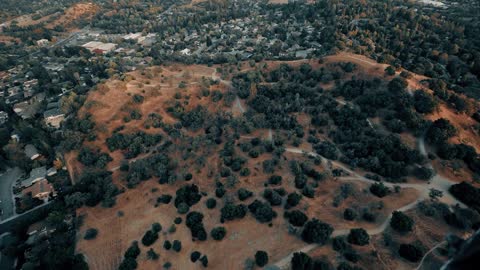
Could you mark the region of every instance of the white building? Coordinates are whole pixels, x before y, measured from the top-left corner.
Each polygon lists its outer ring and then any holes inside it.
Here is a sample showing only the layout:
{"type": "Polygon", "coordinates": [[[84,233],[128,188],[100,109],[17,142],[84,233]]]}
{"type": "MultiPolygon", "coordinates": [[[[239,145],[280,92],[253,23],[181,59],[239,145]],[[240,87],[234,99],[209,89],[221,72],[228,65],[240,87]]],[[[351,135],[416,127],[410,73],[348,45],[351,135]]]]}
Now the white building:
{"type": "Polygon", "coordinates": [[[83,47],[94,53],[98,53],[105,54],[112,51],[116,49],[117,45],[118,44],[110,43],[106,43],[95,41],[91,41],[81,46],[83,47]]]}

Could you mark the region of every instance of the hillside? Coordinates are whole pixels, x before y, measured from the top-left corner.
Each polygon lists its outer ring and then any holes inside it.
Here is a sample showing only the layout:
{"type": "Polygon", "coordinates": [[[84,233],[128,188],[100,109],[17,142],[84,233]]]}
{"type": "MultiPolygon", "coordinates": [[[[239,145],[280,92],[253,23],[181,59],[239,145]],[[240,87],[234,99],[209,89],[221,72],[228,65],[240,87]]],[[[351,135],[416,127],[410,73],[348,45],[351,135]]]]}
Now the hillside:
{"type": "MultiPolygon", "coordinates": [[[[342,53],[321,59],[289,62],[267,61],[253,65],[241,63],[237,72],[226,66],[172,65],[149,68],[112,79],[91,91],[78,117],[88,118],[96,125],[92,131],[96,140],[84,142],[84,149],[91,149],[91,158],[107,152],[111,159],[105,169],[113,172],[111,179],[120,192],[113,207],[82,207],[76,213],[84,220],[79,232],[77,251],[85,255],[91,269],[116,269],[122,261],[123,254],[133,241],[139,241],[142,253],[137,259],[140,269],[152,269],[169,262],[175,270],[191,268],[190,253],[196,250],[208,256],[209,269],[240,269],[256,250],[266,250],[270,257],[268,262],[284,268],[290,263],[292,253],[300,250],[313,256],[328,257],[331,263],[336,264],[332,249],[319,245],[307,245],[301,239],[301,231],[284,218],[285,212],[296,208],[310,219],[317,218],[333,227],[332,236],[347,235],[352,228],[365,228],[372,237],[371,246],[353,248],[360,259],[356,264],[367,268],[371,264],[382,265],[387,269],[412,266],[399,258],[393,247],[399,243],[420,241],[428,250],[451,229],[444,220],[440,227],[436,218],[424,216],[425,207],[440,203],[460,203],[448,193],[448,186],[462,179],[443,174],[438,163],[432,163],[437,175],[427,182],[421,179],[415,168],[420,165],[427,171],[431,163],[421,155],[425,152],[413,125],[396,135],[390,129],[388,116],[396,108],[379,100],[375,111],[366,115],[360,111],[368,112],[371,91],[377,95],[404,91],[403,99],[413,99],[417,86],[426,93],[430,92],[426,77],[413,74],[407,78],[403,86],[395,84],[402,70],[397,70],[395,75],[384,75],[387,65],[378,64],[364,56],[342,53]],[[385,152],[385,158],[392,161],[390,172],[360,162],[356,169],[345,156],[348,145],[339,141],[336,133],[343,128],[342,120],[382,140],[390,139],[397,149],[393,152],[385,152]],[[186,211],[203,213],[203,225],[208,233],[206,242],[191,236],[182,207],[177,202],[180,190],[191,185],[198,187],[200,198],[194,200],[186,211]],[[389,225],[390,215],[395,210],[404,211],[415,220],[416,228],[407,238],[399,236],[389,225]],[[266,202],[264,213],[248,214],[221,221],[231,206],[251,205],[255,199],[266,202]],[[154,222],[159,222],[163,229],[153,245],[145,247],[140,240],[154,222]],[[399,149],[413,156],[403,161],[408,170],[394,171],[399,149]],[[380,179],[385,179],[386,197],[373,195],[371,185],[380,179]],[[225,240],[211,240],[210,229],[222,225],[226,230],[225,240]],[[282,194],[296,194],[303,197],[298,205],[287,207],[282,194]],[[183,244],[180,253],[162,248],[166,241],[178,240],[183,244]],[[94,241],[80,238],[88,228],[96,228],[100,232],[94,241]],[[353,221],[344,221],[344,211],[348,207],[360,216],[353,221]],[[429,191],[432,187],[445,195],[435,202],[430,202],[429,191]],[[352,81],[362,82],[366,100],[355,90],[355,85],[345,86],[352,81]],[[157,261],[147,259],[147,252],[151,247],[161,256],[157,261]],[[385,233],[391,235],[394,245],[385,247],[381,243],[385,233]],[[252,192],[247,199],[239,200],[237,193],[240,189],[252,192]],[[219,249],[236,259],[228,260],[217,254],[219,249]],[[171,203],[161,203],[164,195],[174,196],[171,203]],[[268,93],[278,85],[282,92],[273,96],[268,93]],[[213,198],[217,206],[209,210],[206,203],[213,198]],[[267,101],[269,97],[280,103],[287,102],[280,107],[267,101]],[[368,256],[371,248],[376,249],[377,257],[368,256]],[[279,183],[270,179],[276,175],[281,176],[279,183]],[[128,134],[137,134],[135,139],[129,142],[128,134]],[[173,225],[178,216],[184,220],[179,224],[173,225]],[[295,102],[304,103],[303,109],[296,107],[295,102]],[[354,118],[350,120],[339,119],[340,115],[354,118]],[[372,178],[371,169],[379,174],[372,178]],[[293,164],[301,165],[299,173],[293,164]],[[309,74],[307,78],[293,77],[309,74]],[[346,112],[357,112],[350,117],[346,112]],[[282,95],[293,97],[283,99],[282,95]]],[[[418,114],[421,118],[435,120],[441,117],[447,117],[459,131],[450,141],[458,142],[464,132],[471,132],[461,121],[470,121],[466,115],[459,117],[445,104],[439,100],[437,109],[425,116],[418,114]]],[[[75,181],[83,181],[85,171],[103,170],[98,163],[79,164],[87,159],[80,158],[69,168],[76,168],[75,181]]],[[[103,202],[112,201],[112,193],[108,192],[97,199],[103,202]]],[[[467,176],[472,173],[464,164],[463,174],[467,176]]],[[[435,146],[429,144],[427,151],[433,155],[435,146]]],[[[384,150],[390,147],[385,141],[384,150]]],[[[475,132],[473,140],[479,139],[475,132]]]]}

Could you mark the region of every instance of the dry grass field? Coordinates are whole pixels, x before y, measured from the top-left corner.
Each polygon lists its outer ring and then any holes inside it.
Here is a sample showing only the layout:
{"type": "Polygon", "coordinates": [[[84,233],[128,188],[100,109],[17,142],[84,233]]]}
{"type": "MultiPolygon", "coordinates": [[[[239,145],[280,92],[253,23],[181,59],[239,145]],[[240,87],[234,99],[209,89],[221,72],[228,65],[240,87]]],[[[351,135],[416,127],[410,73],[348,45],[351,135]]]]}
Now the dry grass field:
{"type": "MultiPolygon", "coordinates": [[[[242,269],[246,258],[252,258],[256,250],[266,250],[270,255],[270,262],[275,262],[306,245],[298,236],[290,233],[287,222],[283,217],[284,210],[280,207],[274,208],[278,215],[270,225],[258,223],[251,214],[240,220],[226,222],[227,236],[221,241],[215,241],[210,236],[206,242],[192,241],[190,231],[185,225],[185,215],[178,214],[172,204],[156,206],[156,199],[163,194],[175,195],[175,191],[186,183],[182,181],[167,185],[159,185],[155,179],[143,182],[133,189],[125,189],[126,173],[117,170],[124,159],[123,154],[118,150],[110,154],[114,160],[108,164],[108,169],[114,171],[113,182],[126,191],[118,196],[114,208],[83,207],[76,213],[84,219],[78,234],[77,251],[84,254],[92,270],[117,269],[125,251],[134,240],[139,241],[153,223],[158,222],[164,227],[158,240],[151,246],[161,256],[158,261],[147,260],[146,251],[150,249],[140,244],[142,252],[138,259],[139,269],[157,269],[166,262],[173,263],[172,269],[201,269],[200,263],[190,263],[190,253],[197,250],[209,257],[209,269],[242,269]],[[179,240],[183,243],[181,252],[167,251],[162,247],[164,240],[179,240]],[[99,233],[96,239],[87,241],[82,237],[88,228],[97,228],[99,233]],[[169,231],[174,219],[181,216],[183,223],[175,226],[175,232],[169,231]]],[[[79,113],[80,118],[90,113],[96,125],[95,132],[97,139],[92,142],[86,142],[85,146],[94,146],[108,153],[105,141],[121,125],[125,133],[140,131],[168,136],[163,130],[145,127],[144,120],[147,115],[154,112],[162,116],[163,122],[172,124],[177,121],[167,110],[174,100],[181,101],[187,111],[201,104],[210,112],[227,112],[238,118],[248,105],[244,102],[227,105],[222,102],[215,103],[208,97],[202,96],[202,89],[217,90],[224,94],[229,86],[228,76],[218,84],[210,84],[211,79],[220,79],[216,71],[218,66],[186,65],[175,64],[166,66],[148,68],[128,73],[124,76],[111,79],[90,92],[86,101],[79,113]],[[138,110],[143,116],[142,120],[123,122],[130,110],[138,110]],[[145,101],[139,104],[131,101],[134,94],[144,95],[145,101]]],[[[303,198],[299,206],[310,218],[314,217],[334,225],[336,230],[347,230],[360,227],[374,231],[385,222],[393,211],[416,201],[421,194],[415,188],[404,188],[381,199],[368,192],[369,184],[356,181],[347,181],[328,177],[321,181],[313,199],[303,198]],[[378,215],[374,223],[363,221],[344,221],[343,210],[348,207],[361,211],[368,207],[378,215]],[[353,193],[334,207],[334,198],[343,185],[351,185],[353,193]]],[[[210,210],[205,207],[206,198],[214,197],[215,182],[210,173],[220,169],[222,162],[218,154],[223,147],[223,143],[211,149],[202,149],[195,154],[206,156],[206,166],[200,168],[190,160],[183,160],[179,152],[173,151],[170,155],[178,161],[178,169],[193,172],[193,180],[187,183],[194,183],[205,193],[200,202],[190,209],[204,213],[204,224],[208,234],[214,226],[220,226],[220,209],[228,198],[217,199],[217,208],[210,210]]],[[[414,265],[400,260],[395,250],[384,245],[381,234],[376,234],[368,247],[358,248],[358,252],[363,255],[358,265],[367,268],[373,264],[385,269],[409,269],[414,265]],[[377,251],[376,256],[370,256],[370,249],[377,251]]],[[[320,63],[317,59],[287,62],[294,67],[307,62],[314,68],[341,62],[352,62],[358,65],[357,70],[348,76],[371,78],[375,76],[383,77],[386,65],[378,64],[365,57],[346,53],[325,57],[320,63]]],[[[263,154],[254,159],[248,158],[245,166],[251,170],[251,175],[240,177],[234,189],[246,187],[259,197],[270,174],[264,174],[261,163],[268,158],[270,154],[263,154]]],[[[398,241],[421,239],[429,248],[439,242],[439,237],[449,231],[445,224],[434,229],[434,221],[417,216],[416,210],[409,210],[419,225],[407,239],[396,237],[398,241]]],[[[283,186],[287,192],[296,191],[288,164],[289,160],[306,161],[309,157],[285,151],[275,173],[283,176],[283,186]]],[[[286,138],[286,132],[259,129],[240,136],[239,141],[255,139],[286,138]]],[[[83,167],[76,159],[76,153],[70,153],[66,158],[70,174],[78,175],[83,167]]],[[[316,257],[326,256],[335,263],[335,255],[330,246],[314,248],[309,254],[316,257]]],[[[185,140],[176,140],[179,149],[185,147],[186,139],[201,135],[201,131],[181,130],[185,140]]],[[[449,109],[442,107],[441,113],[462,127],[470,121],[449,113],[449,109]]],[[[267,61],[251,68],[246,62],[241,65],[242,71],[260,68],[265,63],[270,70],[277,67],[283,62],[267,61]]],[[[417,147],[415,137],[405,133],[400,136],[410,147],[417,147]]],[[[307,129],[311,120],[306,114],[298,113],[297,120],[307,129]]],[[[410,87],[420,86],[424,77],[414,76],[409,82],[410,87]]],[[[309,143],[303,141],[297,147],[306,151],[312,151],[309,143]]],[[[314,166],[317,171],[325,172],[324,164],[314,166]]],[[[237,145],[234,150],[241,156],[247,157],[237,145]]],[[[374,124],[381,127],[380,119],[370,119],[374,124]]],[[[356,169],[356,173],[363,175],[367,172],[356,169]]],[[[243,203],[249,204],[255,198],[251,198],[243,203]]],[[[321,139],[327,139],[326,134],[320,134],[321,139]]],[[[146,152],[140,158],[151,154],[146,152]]],[[[429,260],[435,261],[433,256],[429,260]]]]}

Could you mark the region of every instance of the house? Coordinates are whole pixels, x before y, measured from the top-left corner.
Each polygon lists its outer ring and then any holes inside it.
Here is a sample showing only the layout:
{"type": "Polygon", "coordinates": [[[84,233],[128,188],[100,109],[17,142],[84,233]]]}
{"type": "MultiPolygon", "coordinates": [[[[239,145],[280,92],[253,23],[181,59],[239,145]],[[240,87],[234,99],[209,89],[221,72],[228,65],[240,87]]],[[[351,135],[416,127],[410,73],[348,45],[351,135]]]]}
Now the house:
{"type": "Polygon", "coordinates": [[[47,176],[52,176],[57,174],[57,169],[55,167],[51,167],[51,168],[47,170],[47,176]]]}
{"type": "Polygon", "coordinates": [[[183,55],[190,55],[191,53],[190,49],[187,48],[182,50],[179,52],[183,55]]]}
{"type": "Polygon", "coordinates": [[[36,113],[38,108],[38,104],[29,100],[30,101],[26,101],[20,102],[15,104],[13,108],[14,112],[18,115],[23,119],[28,119],[33,117],[36,113]]]}
{"type": "Polygon", "coordinates": [[[32,160],[34,160],[40,157],[40,153],[39,155],[38,151],[35,146],[31,144],[27,144],[25,147],[25,152],[26,156],[32,160]]]}
{"type": "Polygon", "coordinates": [[[111,43],[105,43],[96,41],[92,41],[87,43],[81,46],[92,52],[100,54],[105,54],[116,49],[117,44],[111,43]]]}
{"type": "Polygon", "coordinates": [[[7,113],[4,111],[0,111],[0,125],[2,125],[8,121],[8,113],[7,113]]]}
{"type": "Polygon", "coordinates": [[[50,126],[55,128],[59,128],[61,123],[65,118],[65,114],[58,108],[52,108],[44,112],[44,119],[46,124],[50,126]]]}
{"type": "Polygon", "coordinates": [[[49,235],[55,231],[55,229],[53,226],[49,226],[45,220],[43,220],[38,222],[34,223],[28,227],[27,231],[28,239],[27,238],[26,244],[31,245],[33,244],[44,237],[48,236],[49,235]]]}
{"type": "Polygon", "coordinates": [[[33,80],[25,81],[23,84],[24,92],[23,94],[25,98],[32,97],[35,92],[38,85],[38,79],[31,79],[33,80]]]}
{"type": "Polygon", "coordinates": [[[46,200],[48,199],[50,195],[55,196],[55,191],[52,185],[45,178],[35,182],[31,185],[22,190],[22,194],[25,196],[28,196],[28,194],[31,194],[32,198],[36,198],[40,200],[46,200]]]}
{"type": "Polygon", "coordinates": [[[41,40],[37,40],[36,42],[38,46],[45,46],[49,44],[49,40],[45,39],[39,39],[41,40]]]}
{"type": "Polygon", "coordinates": [[[140,32],[136,33],[130,33],[124,36],[123,35],[123,39],[128,40],[135,40],[139,39],[142,35],[142,33],[140,32]]]}
{"type": "Polygon", "coordinates": [[[20,140],[20,135],[16,133],[12,133],[11,136],[11,140],[12,138],[13,142],[18,143],[20,140]]]}
{"type": "Polygon", "coordinates": [[[24,188],[30,187],[31,186],[37,182],[44,180],[46,180],[47,170],[45,166],[40,167],[36,168],[35,168],[31,170],[30,175],[30,177],[26,179],[21,182],[21,186],[24,188]]]}

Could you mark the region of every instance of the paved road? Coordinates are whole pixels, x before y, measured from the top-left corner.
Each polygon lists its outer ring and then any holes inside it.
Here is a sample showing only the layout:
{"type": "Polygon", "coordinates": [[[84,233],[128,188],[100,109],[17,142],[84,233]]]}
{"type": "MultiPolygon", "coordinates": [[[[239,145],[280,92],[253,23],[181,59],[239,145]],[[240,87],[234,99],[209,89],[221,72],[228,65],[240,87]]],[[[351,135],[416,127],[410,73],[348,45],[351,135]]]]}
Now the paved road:
{"type": "Polygon", "coordinates": [[[18,167],[12,169],[11,168],[2,174],[0,174],[0,201],[1,199],[0,207],[3,212],[0,216],[0,219],[3,220],[13,216],[14,214],[14,203],[12,191],[12,186],[17,179],[19,179],[22,173],[18,167]]]}

